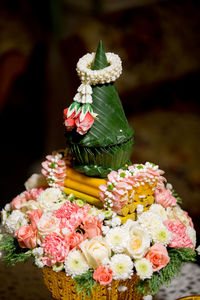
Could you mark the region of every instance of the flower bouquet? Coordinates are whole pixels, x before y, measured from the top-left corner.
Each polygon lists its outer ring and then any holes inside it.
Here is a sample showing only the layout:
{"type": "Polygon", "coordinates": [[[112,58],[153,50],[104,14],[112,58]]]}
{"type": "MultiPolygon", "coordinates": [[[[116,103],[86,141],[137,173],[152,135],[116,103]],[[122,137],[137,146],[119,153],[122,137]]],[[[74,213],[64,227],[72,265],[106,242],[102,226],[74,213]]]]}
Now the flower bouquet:
{"type": "Polygon", "coordinates": [[[114,55],[110,54],[106,56],[100,43],[96,56],[90,55],[78,63],[78,70],[82,83],[72,105],[64,111],[64,122],[67,132],[68,148],[47,156],[42,165],[41,174],[33,174],[25,184],[26,189],[2,209],[2,230],[0,242],[0,248],[3,253],[3,261],[8,265],[25,261],[32,257],[36,266],[43,269],[45,283],[55,299],[105,299],[141,299],[146,296],[156,294],[162,284],[167,284],[179,273],[182,263],[195,260],[196,234],[191,218],[180,206],[181,199],[163,176],[164,172],[156,165],[148,162],[144,164],[131,164],[129,159],[133,143],[133,132],[128,125],[116,90],[112,82],[121,74],[121,61],[114,55]],[[110,109],[115,114],[109,118],[110,109]]]}

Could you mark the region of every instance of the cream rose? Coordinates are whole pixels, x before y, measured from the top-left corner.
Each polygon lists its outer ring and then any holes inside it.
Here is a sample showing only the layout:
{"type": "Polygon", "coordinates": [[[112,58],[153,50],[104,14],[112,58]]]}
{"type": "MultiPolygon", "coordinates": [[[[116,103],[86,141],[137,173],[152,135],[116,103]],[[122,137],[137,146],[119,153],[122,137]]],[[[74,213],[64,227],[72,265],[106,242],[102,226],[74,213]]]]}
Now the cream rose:
{"type": "Polygon", "coordinates": [[[39,204],[42,210],[46,211],[47,212],[56,210],[60,208],[66,200],[66,199],[63,198],[61,190],[57,188],[47,188],[47,189],[40,193],[40,194],[38,197],[37,201],[39,204]]]}
{"type": "Polygon", "coordinates": [[[90,267],[96,269],[97,266],[101,265],[101,262],[105,259],[109,258],[111,255],[111,250],[105,240],[100,236],[99,236],[89,240],[88,239],[84,241],[79,245],[90,267]]]}
{"type": "Polygon", "coordinates": [[[59,229],[60,220],[53,216],[52,215],[51,213],[44,213],[40,219],[39,220],[37,224],[38,233],[41,238],[42,238],[47,235],[54,232],[56,233],[60,233],[60,227],[59,229]]]}

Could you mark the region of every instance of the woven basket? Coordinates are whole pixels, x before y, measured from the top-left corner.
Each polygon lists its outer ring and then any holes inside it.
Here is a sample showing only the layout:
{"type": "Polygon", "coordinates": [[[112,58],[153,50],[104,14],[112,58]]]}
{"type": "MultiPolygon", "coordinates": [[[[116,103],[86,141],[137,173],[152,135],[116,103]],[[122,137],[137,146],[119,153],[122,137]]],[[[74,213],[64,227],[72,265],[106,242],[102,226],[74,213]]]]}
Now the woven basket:
{"type": "MultiPolygon", "coordinates": [[[[54,272],[51,268],[45,267],[41,270],[43,270],[43,275],[45,284],[51,293],[54,298],[60,300],[83,300],[82,293],[78,294],[76,292],[75,286],[75,282],[68,276],[63,271],[59,272],[54,272]]],[[[142,300],[143,298],[141,294],[136,293],[135,288],[136,284],[139,279],[136,274],[132,278],[125,281],[113,280],[111,287],[100,285],[95,289],[93,289],[92,294],[92,298],[90,299],[97,300],[116,300],[120,299],[127,300],[142,300]],[[119,292],[117,288],[120,284],[127,287],[127,290],[123,292],[119,292]]],[[[85,300],[89,300],[89,298],[85,296],[85,300]]]]}

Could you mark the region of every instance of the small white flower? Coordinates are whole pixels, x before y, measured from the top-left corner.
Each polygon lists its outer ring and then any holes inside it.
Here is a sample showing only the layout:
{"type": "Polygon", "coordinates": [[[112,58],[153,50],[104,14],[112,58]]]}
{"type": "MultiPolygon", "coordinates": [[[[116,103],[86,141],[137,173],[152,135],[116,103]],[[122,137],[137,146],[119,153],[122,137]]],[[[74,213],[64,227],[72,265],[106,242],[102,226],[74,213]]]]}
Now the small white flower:
{"type": "Polygon", "coordinates": [[[162,205],[158,204],[152,204],[149,210],[151,212],[160,216],[163,221],[168,219],[166,210],[165,209],[162,205]]]}
{"type": "Polygon", "coordinates": [[[127,246],[127,244],[129,237],[129,233],[122,228],[118,227],[110,229],[110,230],[107,234],[105,238],[106,241],[110,247],[113,251],[113,252],[118,253],[122,253],[127,246]]]}
{"type": "Polygon", "coordinates": [[[37,200],[39,200],[36,202],[38,202],[42,210],[47,211],[53,211],[60,208],[66,200],[62,197],[62,193],[60,189],[56,188],[47,188],[47,189],[40,193],[37,200]],[[60,200],[61,198],[62,200],[62,201],[60,200]]]}
{"type": "Polygon", "coordinates": [[[65,260],[65,267],[66,275],[77,276],[75,275],[80,275],[87,272],[89,268],[89,266],[86,261],[83,254],[82,254],[80,250],[72,250],[74,251],[70,251],[66,259],[65,260]]]}
{"type": "Polygon", "coordinates": [[[144,206],[140,204],[138,204],[137,207],[137,214],[141,214],[143,212],[144,206]]]}
{"type": "Polygon", "coordinates": [[[111,226],[114,227],[121,225],[121,219],[118,217],[113,217],[111,221],[111,226]]]}
{"type": "Polygon", "coordinates": [[[62,263],[58,263],[54,264],[52,268],[54,270],[52,271],[58,272],[62,271],[64,268],[64,264],[62,263]]]}
{"type": "Polygon", "coordinates": [[[142,227],[146,229],[147,231],[151,231],[153,229],[158,227],[162,225],[162,218],[158,215],[157,214],[150,211],[147,211],[138,216],[138,221],[142,227]]]}
{"type": "Polygon", "coordinates": [[[187,234],[191,240],[195,248],[196,244],[196,233],[195,229],[190,226],[187,226],[186,231],[187,234]]]}
{"type": "Polygon", "coordinates": [[[3,225],[4,225],[6,232],[11,234],[14,235],[17,230],[21,227],[25,225],[27,225],[27,221],[26,216],[25,214],[18,210],[14,210],[7,218],[4,223],[3,225]]]}
{"type": "Polygon", "coordinates": [[[117,288],[117,289],[119,292],[123,292],[127,290],[127,287],[122,285],[119,285],[117,288]]]}
{"type": "Polygon", "coordinates": [[[111,258],[110,267],[113,272],[113,279],[118,280],[125,280],[131,277],[133,272],[133,263],[131,259],[128,255],[122,254],[116,254],[111,258]]]}
{"type": "Polygon", "coordinates": [[[100,213],[98,216],[99,220],[102,221],[105,219],[105,214],[104,213],[100,213]]]}
{"type": "Polygon", "coordinates": [[[38,248],[34,248],[32,251],[32,255],[33,254],[35,259],[34,261],[36,266],[40,268],[43,268],[44,267],[44,263],[43,263],[42,259],[44,252],[43,248],[41,247],[36,247],[38,248]]]}
{"type": "Polygon", "coordinates": [[[141,258],[143,259],[136,260],[135,265],[136,271],[138,276],[143,280],[148,278],[152,278],[151,277],[153,273],[153,270],[152,265],[149,260],[145,259],[147,258],[141,258]]]}
{"type": "Polygon", "coordinates": [[[199,256],[200,254],[200,244],[196,249],[196,250],[199,256]]]}
{"type": "Polygon", "coordinates": [[[109,226],[102,226],[102,231],[103,235],[105,235],[109,232],[110,228],[109,226]]]}
{"type": "Polygon", "coordinates": [[[12,211],[11,210],[11,205],[10,204],[6,204],[4,208],[6,212],[12,211]]]}
{"type": "Polygon", "coordinates": [[[151,231],[151,235],[154,242],[156,243],[160,243],[166,246],[168,245],[171,239],[171,234],[164,225],[160,225],[162,226],[154,228],[151,231]]]}
{"type": "Polygon", "coordinates": [[[168,189],[172,190],[173,188],[172,184],[168,183],[166,185],[166,189],[168,189]]]}
{"type": "Polygon", "coordinates": [[[143,300],[152,300],[153,299],[151,295],[146,295],[148,296],[143,296],[143,300]]]}

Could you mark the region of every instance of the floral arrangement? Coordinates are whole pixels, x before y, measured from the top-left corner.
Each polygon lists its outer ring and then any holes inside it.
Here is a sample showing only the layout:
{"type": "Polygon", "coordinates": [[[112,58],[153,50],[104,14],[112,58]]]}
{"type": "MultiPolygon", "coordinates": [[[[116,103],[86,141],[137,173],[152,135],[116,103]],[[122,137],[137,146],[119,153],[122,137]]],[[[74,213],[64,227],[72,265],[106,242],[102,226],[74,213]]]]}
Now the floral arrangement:
{"type": "MultiPolygon", "coordinates": [[[[149,163],[142,165],[137,164],[117,171],[112,171],[108,176],[107,184],[100,186],[100,198],[106,205],[106,209],[99,209],[89,204],[84,200],[76,197],[72,194],[68,195],[63,191],[63,184],[61,180],[66,167],[59,155],[47,156],[47,161],[42,164],[43,168],[42,174],[32,176],[26,183],[26,190],[12,200],[2,211],[2,230],[0,246],[3,252],[3,261],[9,265],[26,260],[32,256],[36,265],[40,268],[47,266],[51,268],[56,272],[63,271],[74,280],[78,291],[83,291],[87,295],[91,295],[92,288],[97,284],[109,286],[113,280],[125,280],[132,277],[135,272],[139,279],[137,286],[138,291],[144,295],[157,293],[163,283],[168,284],[173,277],[179,272],[181,265],[186,261],[195,261],[196,233],[191,219],[185,211],[181,209],[180,204],[181,200],[163,176],[163,171],[156,165],[149,163]],[[135,220],[129,219],[123,224],[118,214],[122,206],[134,199],[134,189],[138,188],[142,189],[147,183],[153,190],[154,203],[145,210],[143,204],[138,204],[136,209],[135,220]],[[49,174],[55,178],[52,187],[52,180],[45,180],[44,174],[49,179],[49,174]]],[[[126,290],[126,286],[120,286],[120,291],[126,290]]]]}

